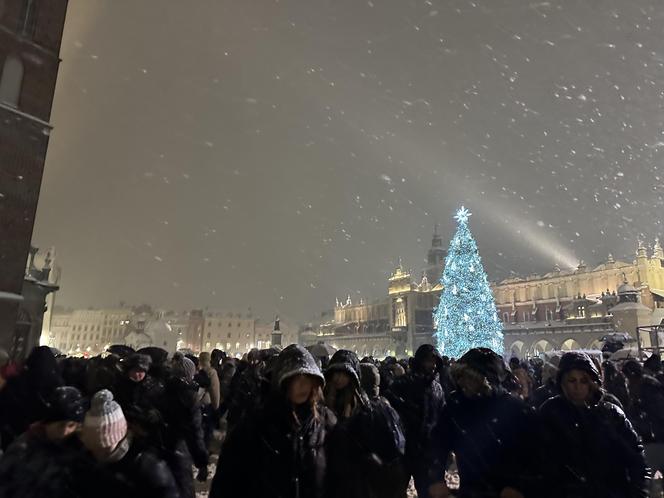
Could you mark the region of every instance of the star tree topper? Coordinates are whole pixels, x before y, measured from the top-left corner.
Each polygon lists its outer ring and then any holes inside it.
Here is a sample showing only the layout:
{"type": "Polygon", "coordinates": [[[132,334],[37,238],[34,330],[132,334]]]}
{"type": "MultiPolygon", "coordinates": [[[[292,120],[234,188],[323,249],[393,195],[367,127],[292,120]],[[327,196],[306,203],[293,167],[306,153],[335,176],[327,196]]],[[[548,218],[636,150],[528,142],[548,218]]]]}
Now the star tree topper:
{"type": "Polygon", "coordinates": [[[460,223],[462,223],[466,224],[468,222],[468,218],[473,215],[470,211],[463,206],[461,206],[461,207],[457,212],[454,218],[460,223]]]}

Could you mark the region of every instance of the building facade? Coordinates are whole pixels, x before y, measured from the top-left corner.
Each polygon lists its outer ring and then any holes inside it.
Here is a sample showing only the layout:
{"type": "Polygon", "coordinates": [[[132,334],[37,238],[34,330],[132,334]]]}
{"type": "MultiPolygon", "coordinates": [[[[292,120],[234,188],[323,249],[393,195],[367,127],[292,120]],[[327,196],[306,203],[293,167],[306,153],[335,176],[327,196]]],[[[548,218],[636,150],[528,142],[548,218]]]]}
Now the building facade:
{"type": "MultiPolygon", "coordinates": [[[[224,351],[230,356],[240,356],[252,349],[266,349],[272,347],[272,336],[275,321],[262,319],[256,316],[249,310],[245,312],[237,311],[210,311],[204,313],[203,343],[202,351],[210,351],[216,348],[224,351]]],[[[298,328],[291,321],[281,318],[280,323],[282,346],[298,342],[298,328]]],[[[201,347],[193,350],[200,351],[201,347]]]]}
{"type": "Polygon", "coordinates": [[[423,269],[421,279],[418,283],[413,280],[411,272],[404,269],[401,262],[388,278],[387,287],[388,294],[385,298],[369,303],[362,301],[354,304],[349,296],[344,300],[336,302],[333,319],[320,323],[318,333],[314,334],[312,330],[307,330],[302,334],[303,342],[307,345],[324,342],[338,349],[349,349],[361,356],[383,357],[388,355],[401,357],[411,355],[420,345],[433,342],[433,310],[437,305],[442,287],[439,282],[445,260],[442,240],[436,228],[432,239],[432,243],[427,255],[427,266],[423,269]]]}
{"type": "Polygon", "coordinates": [[[659,324],[664,316],[664,252],[657,239],[650,255],[643,243],[639,241],[635,260],[630,263],[615,260],[610,254],[605,262],[591,269],[583,262],[574,270],[563,271],[559,268],[542,276],[536,275],[520,278],[507,279],[493,286],[494,295],[499,315],[504,325],[505,349],[507,353],[519,356],[534,356],[544,351],[574,349],[593,349],[599,346],[604,335],[615,332],[626,333],[634,337],[636,327],[659,324]],[[630,297],[630,305],[620,301],[619,291],[625,291],[625,284],[636,290],[636,297],[630,297]]]}
{"type": "MultiPolygon", "coordinates": [[[[64,354],[90,356],[100,354],[113,344],[123,344],[137,349],[148,346],[157,346],[173,354],[176,350],[186,350],[197,353],[214,349],[221,349],[231,356],[239,357],[254,348],[262,349],[270,347],[275,322],[263,320],[250,311],[204,310],[197,309],[183,312],[153,310],[149,307],[143,306],[137,308],[123,307],[119,308],[54,311],[50,323],[50,333],[42,338],[45,344],[57,348],[64,354]]],[[[299,331],[292,321],[281,318],[280,325],[282,336],[282,344],[286,345],[298,342],[299,331]]]]}
{"type": "Polygon", "coordinates": [[[231,356],[235,356],[247,352],[254,346],[256,338],[256,318],[250,310],[244,311],[234,311],[206,310],[204,314],[203,345],[195,350],[211,351],[216,348],[224,351],[231,356]]]}
{"type": "MultiPolygon", "coordinates": [[[[24,328],[22,317],[17,328],[17,316],[23,293],[25,264],[28,258],[32,233],[51,127],[49,121],[60,61],[59,54],[68,0],[3,0],[0,4],[0,184],[2,188],[0,197],[0,268],[0,347],[10,351],[16,349],[18,328],[24,328]]],[[[35,337],[28,340],[35,343],[35,337]]]]}
{"type": "Polygon", "coordinates": [[[133,315],[131,308],[110,308],[106,309],[74,310],[68,311],[55,311],[52,316],[51,325],[51,336],[48,345],[56,348],[66,355],[95,355],[101,353],[108,346],[114,344],[123,344],[133,315]]]}
{"type": "MultiPolygon", "coordinates": [[[[657,240],[650,255],[642,241],[638,245],[635,260],[630,263],[617,261],[611,256],[603,263],[591,269],[582,262],[575,270],[564,271],[557,267],[549,274],[507,279],[491,285],[498,314],[503,324],[505,356],[536,356],[544,351],[599,348],[605,336],[615,333],[626,333],[633,337],[637,326],[659,324],[664,318],[664,251],[657,240]]],[[[321,323],[316,331],[311,327],[303,329],[302,338],[306,345],[324,342],[338,349],[351,349],[361,356],[409,356],[422,344],[435,344],[432,314],[438,302],[442,288],[439,283],[431,284],[428,275],[441,275],[445,257],[436,232],[426,261],[437,263],[434,270],[430,265],[424,269],[422,280],[418,283],[399,265],[389,278],[387,297],[372,303],[353,303],[350,297],[335,304],[334,317],[321,323]]]]}

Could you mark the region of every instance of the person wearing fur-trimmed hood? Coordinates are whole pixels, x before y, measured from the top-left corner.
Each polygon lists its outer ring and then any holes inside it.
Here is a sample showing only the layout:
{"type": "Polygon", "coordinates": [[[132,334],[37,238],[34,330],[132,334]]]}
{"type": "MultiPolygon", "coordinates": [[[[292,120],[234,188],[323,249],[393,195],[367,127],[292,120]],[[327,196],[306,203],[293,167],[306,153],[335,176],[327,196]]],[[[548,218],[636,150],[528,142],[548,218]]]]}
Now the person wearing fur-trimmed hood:
{"type": "Polygon", "coordinates": [[[210,491],[210,498],[236,498],[240,496],[248,498],[263,498],[267,496],[278,496],[282,498],[323,498],[325,489],[327,466],[327,439],[336,424],[336,416],[322,403],[322,391],[325,379],[311,354],[300,345],[291,345],[284,349],[274,363],[272,371],[273,391],[265,404],[249,417],[241,421],[225,440],[210,491]]]}

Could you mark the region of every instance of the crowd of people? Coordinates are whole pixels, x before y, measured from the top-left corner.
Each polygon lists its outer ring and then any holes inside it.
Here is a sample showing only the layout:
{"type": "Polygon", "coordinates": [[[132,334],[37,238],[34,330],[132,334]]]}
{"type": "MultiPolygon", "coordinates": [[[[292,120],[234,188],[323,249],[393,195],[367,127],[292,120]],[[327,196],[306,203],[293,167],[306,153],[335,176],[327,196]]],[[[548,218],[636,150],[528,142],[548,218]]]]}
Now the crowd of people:
{"type": "Polygon", "coordinates": [[[582,352],[569,352],[543,360],[504,359],[485,347],[472,349],[456,360],[440,356],[433,346],[424,345],[408,360],[359,358],[353,352],[339,349],[331,358],[315,358],[299,344],[282,349],[252,350],[240,361],[217,350],[195,356],[149,348],[90,358],[56,358],[49,347],[37,347],[21,365],[5,361],[0,370],[0,498],[53,497],[194,498],[194,480],[210,483],[210,498],[375,498],[405,498],[411,478],[419,498],[455,496],[463,498],[626,498],[659,497],[664,461],[664,376],[661,359],[655,354],[646,361],[600,362],[582,352]],[[225,434],[213,475],[208,475],[208,464],[216,434],[225,434]],[[458,468],[459,488],[451,490],[445,479],[446,469],[458,468]]]}

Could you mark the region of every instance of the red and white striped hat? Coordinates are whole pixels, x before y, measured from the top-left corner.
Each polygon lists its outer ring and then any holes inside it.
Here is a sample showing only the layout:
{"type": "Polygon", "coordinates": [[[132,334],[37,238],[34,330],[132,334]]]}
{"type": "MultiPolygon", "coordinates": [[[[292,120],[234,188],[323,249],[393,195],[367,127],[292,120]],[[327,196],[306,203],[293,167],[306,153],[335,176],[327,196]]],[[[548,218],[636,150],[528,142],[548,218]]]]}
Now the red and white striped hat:
{"type": "Polygon", "coordinates": [[[95,444],[102,448],[112,451],[127,435],[127,423],[120,405],[114,401],[112,393],[105,389],[98,392],[93,396],[90,409],[86,414],[83,424],[83,430],[86,434],[87,438],[93,439],[95,444]]]}

